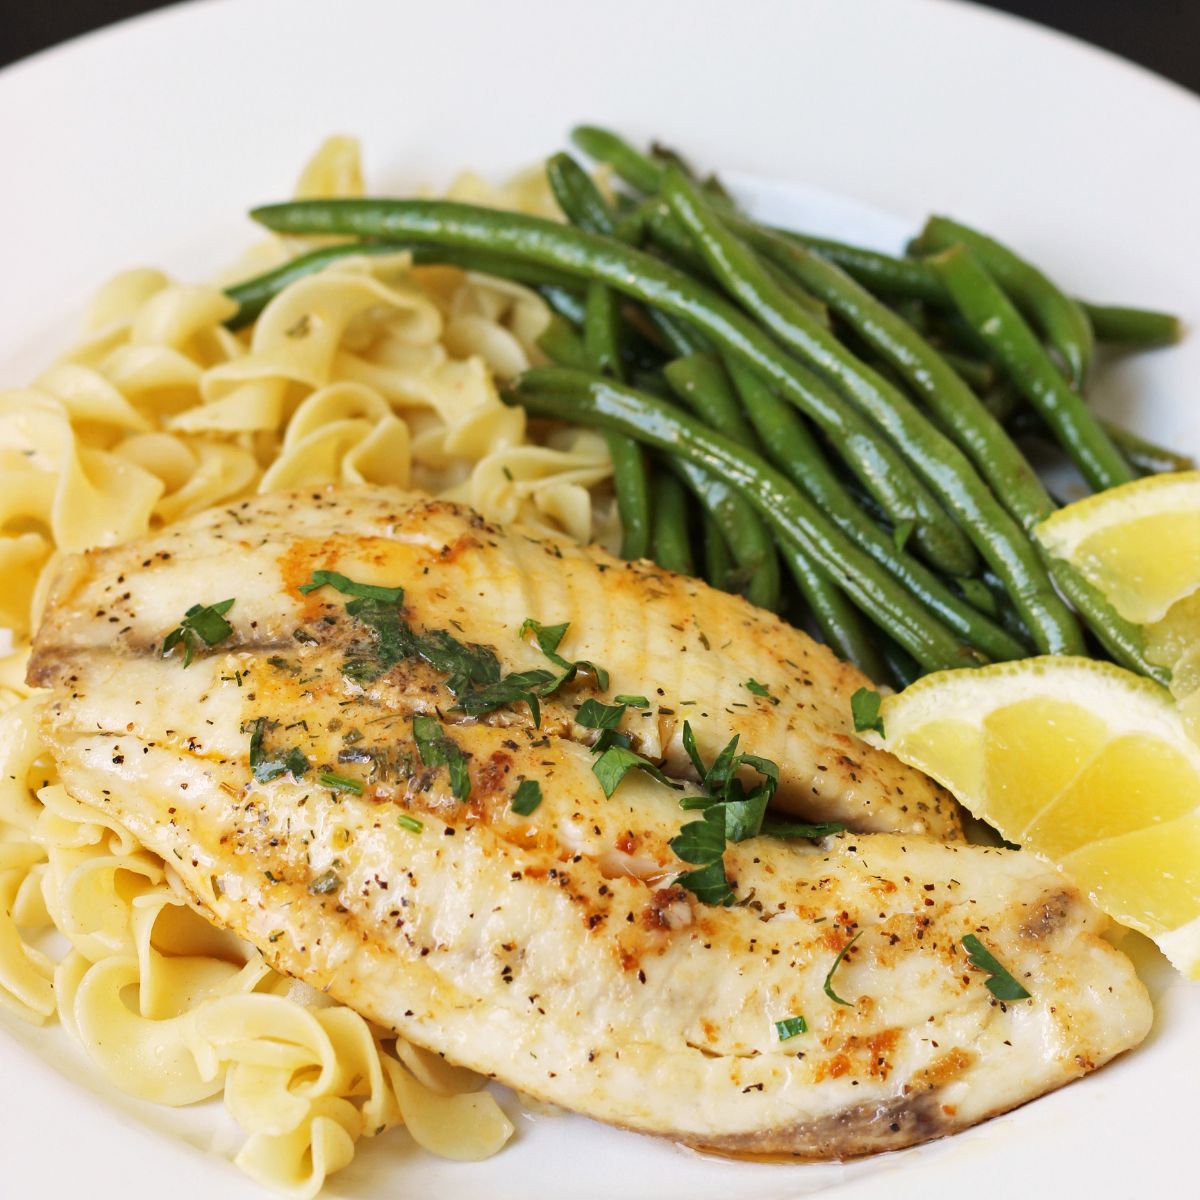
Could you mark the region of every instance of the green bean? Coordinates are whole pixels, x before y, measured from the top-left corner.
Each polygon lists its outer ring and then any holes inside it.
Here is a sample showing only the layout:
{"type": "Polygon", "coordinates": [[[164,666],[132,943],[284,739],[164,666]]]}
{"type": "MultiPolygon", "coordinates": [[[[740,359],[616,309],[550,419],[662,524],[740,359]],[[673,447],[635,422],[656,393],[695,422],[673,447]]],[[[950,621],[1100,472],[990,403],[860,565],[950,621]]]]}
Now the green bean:
{"type": "Polygon", "coordinates": [[[671,464],[708,513],[719,525],[737,564],[736,582],[738,590],[754,605],[773,611],[779,608],[781,583],[778,559],[770,531],[746,498],[734,487],[705,468],[687,460],[672,459],[671,464]]]}
{"type": "Polygon", "coordinates": [[[730,380],[719,360],[711,354],[695,354],[673,360],[664,366],[663,373],[675,394],[707,424],[717,432],[752,450],[762,453],[758,440],[746,423],[730,380]]]}
{"type": "Polygon", "coordinates": [[[694,575],[695,570],[689,536],[686,492],[678,478],[661,467],[652,477],[652,557],[661,567],[682,575],[694,575]]]}
{"type": "Polygon", "coordinates": [[[770,232],[813,251],[842,268],[848,274],[876,294],[885,297],[919,300],[945,308],[949,302],[945,289],[936,275],[923,260],[904,258],[833,240],[773,227],[770,232]]]}
{"type": "Polygon", "coordinates": [[[674,357],[685,357],[693,354],[710,352],[711,344],[689,324],[657,308],[646,308],[645,312],[669,351],[674,357]]]}
{"type": "MultiPolygon", "coordinates": [[[[674,263],[705,282],[713,282],[715,277],[707,261],[698,250],[689,234],[674,217],[666,201],[661,198],[656,198],[646,204],[646,228],[651,237],[674,263]]],[[[831,327],[828,309],[822,302],[809,294],[784,272],[777,269],[772,262],[765,265],[778,284],[787,290],[791,299],[805,309],[826,329],[831,327]]]]}
{"type": "MultiPolygon", "coordinates": [[[[776,228],[775,233],[803,245],[835,263],[859,282],[880,296],[921,300],[939,307],[951,304],[945,288],[923,260],[899,257],[833,240],[776,228]]],[[[1135,349],[1162,346],[1178,341],[1183,333],[1181,320],[1173,314],[1127,306],[1104,306],[1076,299],[1092,325],[1096,341],[1135,349]]]]}
{"type": "Polygon", "coordinates": [[[1169,313],[1123,306],[1106,306],[1079,301],[1091,323],[1097,340],[1132,349],[1146,349],[1172,344],[1179,341],[1182,336],[1182,325],[1178,317],[1169,313]]]}
{"type": "Polygon", "coordinates": [[[860,613],[829,574],[819,568],[797,544],[784,538],[779,544],[779,550],[824,641],[839,658],[852,663],[870,679],[877,682],[885,678],[885,665],[860,613]]]}
{"type": "Polygon", "coordinates": [[[799,412],[773,394],[757,375],[738,363],[729,362],[729,369],[743,406],[768,456],[793,484],[800,488],[826,517],[894,577],[938,619],[995,660],[1026,657],[1027,647],[981,616],[923,564],[907,552],[898,551],[894,541],[865,515],[827,462],[799,412]]]}
{"type": "MultiPolygon", "coordinates": [[[[1155,474],[1195,470],[1197,465],[1193,458],[1150,441],[1116,423],[1102,418],[1100,423],[1114,443],[1122,452],[1133,467],[1143,474],[1155,474]]],[[[1014,416],[1009,427],[1011,432],[1018,436],[1027,435],[1050,438],[1045,424],[1036,413],[1029,409],[1024,409],[1014,416]]]]}
{"type": "Polygon", "coordinates": [[[849,539],[764,459],[716,434],[677,407],[596,376],[552,368],[538,368],[525,373],[516,392],[507,398],[539,414],[588,425],[618,429],[657,449],[698,464],[739,489],[783,539],[796,542],[808,557],[842,585],[852,602],[873,622],[889,631],[928,671],[978,663],[979,655],[921,607],[903,587],[849,539]]]}
{"type": "Polygon", "coordinates": [[[574,285],[576,281],[569,275],[484,250],[466,250],[422,244],[373,241],[344,243],[322,247],[292,259],[269,271],[226,288],[224,293],[239,304],[238,310],[224,323],[234,331],[256,320],[269,301],[295,281],[347,257],[395,255],[407,251],[417,264],[442,264],[509,279],[532,286],[574,285]]]}
{"type": "Polygon", "coordinates": [[[893,447],[850,405],[782,350],[769,335],[723,298],[671,266],[616,241],[541,218],[448,201],[416,200],[344,199],[299,201],[257,208],[252,214],[260,223],[279,232],[337,234],[396,239],[402,236],[446,245],[487,249],[550,267],[578,277],[600,280],[640,301],[684,318],[729,354],[747,363],[807,414],[821,428],[844,461],[894,522],[914,520],[919,538],[938,544],[937,531],[927,529],[929,515],[941,526],[954,529],[893,447]]]}
{"type": "Polygon", "coordinates": [[[574,128],[571,133],[571,139],[577,147],[594,160],[609,165],[621,179],[635,189],[646,194],[658,192],[664,164],[656,162],[631,146],[615,133],[595,126],[582,125],[574,128]]]}
{"type": "Polygon", "coordinates": [[[735,566],[728,544],[720,525],[709,512],[705,511],[703,515],[703,531],[705,566],[705,578],[711,586],[723,591],[732,592],[737,590],[734,576],[735,566]]]}
{"type": "MultiPolygon", "coordinates": [[[[910,327],[832,265],[793,245],[784,247],[787,260],[811,288],[880,353],[894,363],[975,464],[1004,507],[1034,541],[1022,544],[1022,581],[1036,584],[1036,591],[1023,594],[1014,587],[1013,577],[989,559],[1014,603],[1020,627],[1029,628],[1039,649],[1049,653],[1082,653],[1086,650],[1076,622],[1054,591],[1051,579],[1076,608],[1119,663],[1159,678],[1162,673],[1146,660],[1141,630],[1122,618],[1098,590],[1090,586],[1069,564],[1049,557],[1032,531],[1055,510],[1052,499],[995,417],[910,327]]],[[[1043,376],[1089,415],[1046,356],[1033,334],[1026,329],[1026,352],[1044,362],[1043,376]]],[[[988,297],[1024,329],[1024,323],[1001,291],[978,265],[970,261],[989,288],[988,297]]],[[[974,322],[978,328],[989,314],[979,309],[974,322]]],[[[941,271],[940,260],[929,260],[935,271],[941,271]]],[[[980,331],[991,342],[990,326],[980,331]]],[[[955,251],[949,254],[969,256],[969,251],[955,251]]]]}
{"type": "MultiPolygon", "coordinates": [[[[770,235],[751,232],[756,242],[771,252],[881,356],[893,365],[953,439],[952,443],[930,427],[923,431],[909,416],[907,437],[924,440],[924,452],[946,468],[957,466],[963,518],[984,523],[995,532],[1003,520],[1008,536],[990,556],[987,542],[975,542],[1002,579],[1042,653],[1083,654],[1085,647],[1077,622],[1057,594],[1036,548],[1030,541],[1034,526],[1054,509],[1051,500],[1028,462],[987,408],[938,353],[900,317],[833,264],[799,246],[770,235]]],[[[956,503],[953,489],[934,489],[949,506],[956,503]]],[[[909,402],[895,392],[886,402],[909,402]]]]}
{"type": "MultiPolygon", "coordinates": [[[[565,287],[553,285],[539,287],[539,293],[554,313],[562,317],[573,325],[582,326],[585,314],[585,299],[576,287],[565,287]]],[[[578,280],[571,280],[572,285],[577,284],[578,280]]]]}
{"type": "MultiPolygon", "coordinates": [[[[861,618],[830,577],[818,568],[794,542],[781,541],[778,549],[824,639],[839,656],[852,662],[872,678],[880,678],[881,662],[866,632],[861,618]]],[[[676,394],[711,428],[734,443],[760,454],[765,453],[753,429],[747,425],[729,378],[718,359],[711,355],[700,354],[678,359],[664,366],[664,374],[676,394]]],[[[787,412],[799,422],[801,417],[788,407],[787,412]]],[[[750,376],[754,385],[758,385],[757,377],[750,376]]]]}
{"type": "Polygon", "coordinates": [[[584,343],[574,328],[564,318],[552,313],[549,322],[537,340],[538,347],[553,363],[578,369],[588,369],[592,364],[584,343]]]}
{"type": "Polygon", "coordinates": [[[1196,461],[1190,456],[1156,444],[1113,422],[1101,419],[1101,423],[1111,439],[1130,463],[1145,474],[1153,474],[1196,470],[1196,461]]]}
{"type": "MultiPolygon", "coordinates": [[[[613,469],[613,482],[622,529],[621,556],[628,560],[643,558],[649,552],[651,532],[649,483],[644,453],[637,442],[612,430],[605,433],[613,469]]],[[[570,222],[591,233],[611,234],[616,221],[592,179],[566,154],[557,154],[547,162],[547,175],[559,205],[570,222]]],[[[621,380],[622,372],[620,307],[616,293],[600,281],[591,281],[586,287],[584,321],[584,346],[593,369],[621,380]]]]}
{"type": "Polygon", "coordinates": [[[1136,476],[1078,394],[1067,383],[1019,312],[969,248],[960,245],[926,260],[942,280],[959,310],[988,344],[991,353],[1041,416],[1092,487],[1102,489],[1130,481],[1136,476]]]}
{"type": "Polygon", "coordinates": [[[919,678],[922,673],[918,665],[906,651],[889,638],[885,638],[881,650],[888,673],[897,687],[903,690],[919,678]]]}
{"type": "MultiPolygon", "coordinates": [[[[710,481],[717,486],[705,489],[705,471],[689,464],[683,476],[721,525],[739,568],[741,584],[738,588],[752,603],[777,611],[780,598],[779,563],[770,534],[762,519],[736,490],[727,501],[718,490],[730,486],[718,480],[710,481]]],[[[679,398],[715,431],[753,449],[753,435],[746,429],[727,378],[718,361],[706,354],[670,362],[664,369],[666,379],[679,398]]]]}
{"type": "Polygon", "coordinates": [[[1079,304],[1064,293],[1040,270],[994,239],[958,222],[942,216],[932,216],[915,242],[921,254],[942,251],[959,244],[967,246],[1020,310],[1039,328],[1047,342],[1058,352],[1067,368],[1071,382],[1078,388],[1086,378],[1094,351],[1094,334],[1088,317],[1079,304]]]}
{"type": "Polygon", "coordinates": [[[941,357],[967,385],[977,392],[985,392],[996,383],[996,373],[992,364],[984,359],[968,357],[956,352],[941,348],[936,348],[941,357]]]}
{"type": "Polygon", "coordinates": [[[571,156],[565,153],[557,153],[547,160],[545,168],[548,182],[563,213],[572,224],[595,232],[611,234],[617,222],[608,204],[593,180],[571,156]]]}
{"type": "MultiPolygon", "coordinates": [[[[870,408],[877,421],[900,446],[941,500],[959,516],[978,550],[1003,580],[1042,653],[1075,653],[1084,650],[1083,638],[1072,614],[1055,592],[1037,550],[956,445],[931,424],[903,394],[854,359],[841,346],[769,286],[744,245],[734,238],[691,186],[676,173],[668,170],[665,189],[672,206],[727,286],[789,345],[840,382],[844,392],[870,408]]],[[[1005,445],[1012,446],[964,383],[929,352],[977,412],[977,418],[994,426],[1005,445]]],[[[918,343],[920,339],[898,316],[878,305],[897,330],[918,343]]],[[[961,420],[958,409],[939,399],[938,415],[948,423],[961,420]]],[[[851,282],[817,256],[803,255],[822,272],[834,272],[843,285],[851,282]]],[[[960,433],[967,437],[977,428],[969,422],[960,422],[960,433]]],[[[979,453],[986,456],[989,448],[980,444],[979,453]]],[[[867,293],[854,289],[875,304],[867,293]]]]}

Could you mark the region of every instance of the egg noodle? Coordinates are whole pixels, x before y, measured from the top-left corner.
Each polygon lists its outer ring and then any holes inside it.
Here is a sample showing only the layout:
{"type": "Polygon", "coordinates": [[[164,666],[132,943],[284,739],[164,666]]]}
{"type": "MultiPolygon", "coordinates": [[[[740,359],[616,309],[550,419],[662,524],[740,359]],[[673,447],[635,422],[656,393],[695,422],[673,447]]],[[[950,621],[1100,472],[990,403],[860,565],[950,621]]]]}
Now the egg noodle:
{"type": "MultiPolygon", "coordinates": [[[[514,1129],[480,1078],[400,1040],[305,985],[273,971],[254,948],[197,916],[172,870],[102,812],[77,802],[58,784],[38,727],[39,696],[23,684],[29,637],[59,554],[122,541],[238,497],[314,484],[384,484],[419,488],[470,504],[487,518],[611,544],[618,536],[604,440],[577,429],[532,434],[523,411],[502,404],[495,384],[539,360],[535,342],[548,317],[540,296],[507,282],[444,267],[415,267],[401,255],[346,259],[286,287],[248,330],[233,334],[224,325],[237,307],[219,287],[177,283],[155,270],[126,271],[103,288],[92,305],[83,339],[28,388],[0,393],[0,624],[12,631],[15,650],[0,667],[0,1010],[32,1023],[58,1019],[113,1085],[132,1096],[175,1107],[218,1095],[247,1136],[234,1161],[251,1177],[295,1197],[309,1197],[353,1157],[358,1140],[404,1124],[419,1145],[448,1158],[472,1160],[496,1153],[514,1129]]],[[[333,137],[305,168],[296,191],[306,197],[360,195],[363,190],[357,143],[333,137]]],[[[458,198],[557,216],[544,174],[537,170],[498,190],[465,175],[450,190],[458,198]]],[[[266,270],[314,246],[312,242],[274,240],[255,249],[224,282],[266,270]]]]}

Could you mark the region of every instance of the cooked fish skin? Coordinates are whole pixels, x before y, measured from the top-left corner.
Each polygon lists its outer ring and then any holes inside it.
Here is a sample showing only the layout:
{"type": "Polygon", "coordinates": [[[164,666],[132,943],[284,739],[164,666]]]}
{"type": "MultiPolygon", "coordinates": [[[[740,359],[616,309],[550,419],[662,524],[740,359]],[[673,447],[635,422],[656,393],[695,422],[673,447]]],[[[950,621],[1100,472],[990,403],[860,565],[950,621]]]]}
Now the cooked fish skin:
{"type": "MultiPolygon", "coordinates": [[[[692,770],[681,740],[685,718],[709,761],[735,733],[742,747],[777,761],[783,771],[775,806],[811,821],[839,821],[856,830],[912,832],[954,841],[962,837],[961,812],[950,794],[927,777],[861,740],[851,727],[850,696],[871,681],[803,633],[743,600],[645,562],[623,562],[600,550],[515,529],[503,532],[461,506],[391,489],[316,490],[262,497],[180,522],[156,536],[68,561],[41,631],[32,682],[51,679],[50,663],[88,647],[146,654],[193,604],[236,598],[229,615],[239,644],[296,648],[296,637],[325,637],[324,618],[342,612],[345,598],[327,587],[305,596],[298,591],[317,569],[336,570],[356,580],[405,588],[405,614],[415,627],[448,629],[459,639],[492,647],[508,672],[549,666],[536,645],[518,635],[527,616],[546,624],[571,623],[559,652],[606,667],[612,679],[607,695],[646,695],[652,708],[628,711],[623,726],[640,752],[684,777],[692,770]]],[[[569,692],[544,704],[548,729],[571,726],[580,695],[569,692]]],[[[455,703],[441,679],[431,679],[418,702],[427,712],[455,703]]],[[[396,693],[409,687],[404,672],[387,674],[372,690],[396,693]]],[[[488,720],[524,723],[525,710],[508,709],[488,720]]]]}
{"type": "MultiPolygon", "coordinates": [[[[263,631],[269,604],[248,604],[235,638],[183,668],[178,657],[163,659],[148,634],[104,645],[86,586],[65,584],[36,644],[30,675],[51,688],[42,723],[64,785],[77,798],[107,810],[174,869],[198,910],[257,945],[272,963],[415,1042],[532,1095],[604,1121],[726,1154],[840,1159],[910,1145],[965,1127],[1070,1081],[1136,1044],[1150,1028],[1150,1003],[1128,960],[1102,938],[1106,920],[1057,873],[1028,854],[884,833],[847,833],[818,844],[759,837],[728,847],[724,860],[740,903],[707,907],[672,881],[683,867],[667,843],[686,819],[677,791],[634,769],[606,799],[576,727],[471,721],[444,709],[439,720],[469,764],[470,795],[455,799],[446,766],[426,767],[413,740],[413,713],[432,712],[441,684],[428,663],[408,664],[384,686],[354,687],[342,671],[351,626],[343,596],[324,596],[263,631]],[[1025,1002],[996,1001],[961,946],[973,932],[1033,996],[1025,1002]],[[248,752],[255,727],[270,760],[297,749],[309,764],[302,774],[255,782],[248,752]],[[526,817],[512,811],[519,781],[537,780],[542,803],[526,817]],[[807,1031],[783,1040],[775,1023],[801,1015],[807,1031]],[[298,614],[312,643],[290,637],[298,614]]],[[[145,616],[125,564],[155,560],[146,549],[139,558],[101,557],[116,595],[162,630],[179,620],[178,587],[165,615],[145,616]]],[[[253,545],[235,555],[239,606],[258,578],[256,559],[279,549],[253,545]]]]}

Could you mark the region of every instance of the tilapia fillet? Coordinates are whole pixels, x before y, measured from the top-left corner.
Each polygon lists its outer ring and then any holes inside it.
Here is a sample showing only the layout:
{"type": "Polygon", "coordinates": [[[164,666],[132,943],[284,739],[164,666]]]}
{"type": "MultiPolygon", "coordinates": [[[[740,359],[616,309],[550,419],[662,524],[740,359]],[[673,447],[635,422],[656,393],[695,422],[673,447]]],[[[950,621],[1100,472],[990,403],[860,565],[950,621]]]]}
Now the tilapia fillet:
{"type": "MultiPolygon", "coordinates": [[[[744,749],[778,761],[783,772],[776,804],[809,819],[841,821],[856,829],[925,833],[945,839],[961,837],[960,811],[948,793],[925,776],[857,738],[851,726],[850,695],[869,680],[814,641],[772,615],[698,581],[672,575],[648,562],[625,563],[595,548],[498,529],[458,506],[386,488],[272,495],[200,516],[135,545],[92,553],[70,569],[40,636],[40,675],[51,655],[89,647],[137,654],[153,649],[193,603],[237,599],[228,616],[246,650],[278,645],[296,651],[298,638],[337,640],[340,628],[323,623],[344,611],[344,599],[326,589],[304,596],[297,590],[318,569],[331,569],[368,583],[403,584],[406,616],[416,627],[447,630],[462,641],[492,647],[508,671],[548,667],[538,647],[518,634],[527,617],[546,624],[571,623],[559,652],[567,658],[595,661],[611,673],[609,695],[644,694],[652,707],[628,715],[625,725],[639,751],[677,773],[691,769],[681,741],[685,718],[709,759],[736,733],[744,749]]],[[[373,693],[408,693],[395,699],[432,713],[455,703],[442,677],[425,680],[419,695],[405,672],[390,672],[370,686],[373,693]]],[[[567,730],[580,697],[574,694],[545,703],[545,728],[567,730]]],[[[524,721],[524,711],[511,710],[491,719],[524,721]]]]}
{"type": "MultiPolygon", "coordinates": [[[[305,979],[389,1029],[527,1093],[608,1122],[721,1152],[830,1159],[901,1147],[959,1129],[1071,1080],[1140,1041],[1150,1025],[1150,1004],[1128,961],[1102,938],[1104,919],[1057,874],[1025,854],[892,833],[850,832],[818,844],[757,837],[729,846],[723,859],[739,903],[712,907],[672,882],[684,865],[668,844],[684,820],[679,791],[635,768],[607,799],[592,769],[596,759],[568,712],[589,691],[579,680],[536,729],[522,706],[473,720],[453,711],[441,672],[428,662],[401,662],[369,681],[346,669],[371,641],[333,588],[296,593],[315,567],[406,589],[405,612],[474,639],[493,620],[492,644],[514,667],[528,665],[514,632],[486,609],[492,579],[509,606],[580,626],[568,652],[612,668],[611,691],[654,693],[687,672],[606,624],[610,579],[645,579],[670,596],[685,585],[648,569],[600,572],[586,603],[564,584],[557,607],[511,580],[518,554],[463,574],[463,588],[439,596],[423,571],[520,540],[413,498],[321,496],[257,502],[131,547],[94,554],[67,567],[36,645],[30,678],[52,689],[43,720],[65,787],[81,800],[104,807],[176,869],[200,910],[257,945],[280,970],[305,979]],[[157,646],[190,604],[234,596],[235,635],[183,667],[178,653],[163,660],[157,646]],[[960,944],[973,932],[1033,997],[1008,1004],[994,999],[960,944]],[[437,713],[442,758],[427,766],[412,717],[437,713]],[[538,783],[541,803],[524,815],[513,809],[519,783],[538,783]],[[364,549],[360,502],[380,525],[364,549]],[[415,512],[425,514],[431,537],[420,543],[415,512]],[[443,536],[466,521],[465,542],[443,536]],[[605,636],[583,634],[594,616],[605,636]]],[[[700,694],[711,746],[739,727],[750,751],[823,744],[816,704],[788,712],[784,702],[729,714],[700,694]]],[[[737,671],[768,658],[750,618],[722,633],[737,671]]],[[[729,602],[690,582],[680,624],[729,602]]],[[[827,660],[813,651],[807,661],[815,683],[827,660]]],[[[533,540],[529,553],[562,562],[533,540]]]]}

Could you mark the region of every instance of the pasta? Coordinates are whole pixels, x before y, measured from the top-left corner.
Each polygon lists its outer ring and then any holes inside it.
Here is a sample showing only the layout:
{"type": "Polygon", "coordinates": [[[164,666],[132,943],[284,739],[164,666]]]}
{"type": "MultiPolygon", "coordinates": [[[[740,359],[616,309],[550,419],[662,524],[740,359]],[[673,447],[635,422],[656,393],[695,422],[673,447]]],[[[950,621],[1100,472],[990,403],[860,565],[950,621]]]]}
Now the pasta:
{"type": "MultiPolygon", "coordinates": [[[[490,518],[614,544],[618,536],[604,439],[575,429],[534,436],[522,411],[502,404],[495,384],[539,360],[536,342],[548,315],[538,295],[511,283],[441,267],[416,268],[402,255],[347,259],[289,286],[239,335],[223,326],[236,307],[218,286],[177,283],[155,269],[126,271],[99,291],[78,344],[26,388],[0,393],[0,625],[11,631],[15,650],[0,662],[0,1009],[35,1025],[57,1019],[118,1089],[157,1103],[184,1106],[219,1095],[247,1136],[235,1160],[249,1176],[290,1196],[309,1197],[353,1157],[358,1143],[401,1125],[426,1149],[454,1160],[484,1158],[504,1146],[514,1128],[479,1078],[392,1036],[304,985],[275,973],[254,948],[211,926],[193,910],[171,866],[146,850],[104,813],[75,801],[58,783],[37,729],[40,699],[23,684],[27,640],[60,553],[111,544],[248,494],[326,483],[412,486],[467,502],[490,518]]],[[[332,137],[301,173],[300,196],[359,195],[363,185],[356,142],[332,137]]],[[[453,195],[555,216],[552,195],[540,170],[496,190],[469,174],[455,181],[453,195]]],[[[312,245],[273,241],[251,251],[234,275],[273,266],[312,245]]]]}

